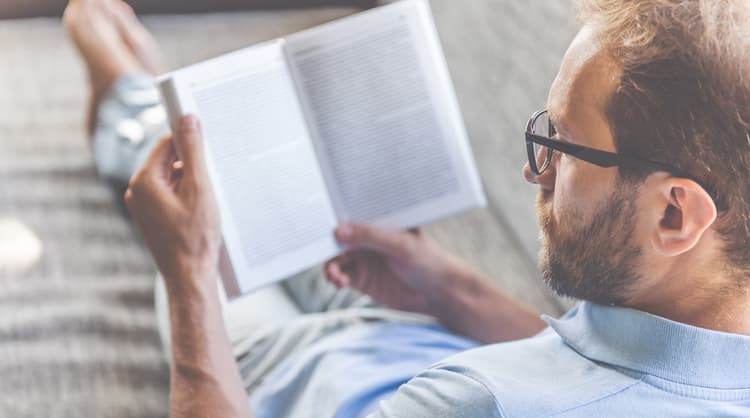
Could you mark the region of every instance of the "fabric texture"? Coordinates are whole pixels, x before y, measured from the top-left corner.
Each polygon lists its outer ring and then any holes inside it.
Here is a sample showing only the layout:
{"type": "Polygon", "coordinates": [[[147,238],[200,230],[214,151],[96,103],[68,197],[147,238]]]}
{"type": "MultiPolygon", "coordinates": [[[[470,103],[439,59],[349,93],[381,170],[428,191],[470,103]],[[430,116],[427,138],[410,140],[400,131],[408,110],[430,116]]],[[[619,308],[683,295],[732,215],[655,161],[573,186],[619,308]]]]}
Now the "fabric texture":
{"type": "Polygon", "coordinates": [[[97,170],[101,177],[121,185],[126,184],[138,168],[143,164],[157,140],[169,132],[166,114],[161,104],[159,91],[155,86],[153,76],[143,73],[132,73],[125,75],[118,80],[99,105],[93,137],[93,149],[97,170]]]}
{"type": "Polygon", "coordinates": [[[306,342],[305,346],[288,355],[266,378],[251,397],[255,417],[261,418],[284,417],[325,417],[348,418],[363,417],[374,411],[380,401],[390,398],[400,387],[429,366],[452,355],[474,347],[477,343],[457,336],[436,325],[405,321],[395,314],[392,319],[383,318],[381,311],[368,322],[364,312],[349,312],[343,311],[335,326],[330,326],[329,334],[314,341],[301,340],[306,342]],[[350,320],[343,320],[348,315],[350,320]]]}
{"type": "Polygon", "coordinates": [[[383,402],[372,418],[393,417],[586,417],[598,416],[617,417],[653,416],[664,417],[750,417],[750,337],[698,328],[630,309],[601,306],[584,302],[559,320],[545,317],[550,327],[535,337],[520,341],[491,345],[467,351],[445,360],[420,374],[405,386],[390,400],[383,402]]]}

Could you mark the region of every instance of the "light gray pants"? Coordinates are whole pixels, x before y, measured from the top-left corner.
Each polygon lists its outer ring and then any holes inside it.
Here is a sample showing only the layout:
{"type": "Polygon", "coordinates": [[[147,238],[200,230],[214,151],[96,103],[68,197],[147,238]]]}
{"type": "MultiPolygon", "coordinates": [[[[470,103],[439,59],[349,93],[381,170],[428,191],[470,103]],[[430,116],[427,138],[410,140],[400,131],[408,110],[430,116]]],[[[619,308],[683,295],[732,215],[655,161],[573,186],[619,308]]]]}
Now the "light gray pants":
{"type": "MultiPolygon", "coordinates": [[[[432,318],[377,306],[369,297],[348,289],[337,289],[323,278],[320,268],[316,267],[237,299],[228,302],[219,283],[224,320],[247,391],[251,393],[278,363],[323,338],[346,328],[374,321],[409,322],[416,323],[435,322],[432,318]]],[[[146,158],[156,141],[169,131],[166,117],[151,75],[136,73],[122,77],[99,106],[93,144],[96,164],[101,176],[116,183],[125,184],[146,158]]],[[[156,316],[167,359],[171,350],[167,294],[161,278],[157,277],[155,289],[156,316]]]]}

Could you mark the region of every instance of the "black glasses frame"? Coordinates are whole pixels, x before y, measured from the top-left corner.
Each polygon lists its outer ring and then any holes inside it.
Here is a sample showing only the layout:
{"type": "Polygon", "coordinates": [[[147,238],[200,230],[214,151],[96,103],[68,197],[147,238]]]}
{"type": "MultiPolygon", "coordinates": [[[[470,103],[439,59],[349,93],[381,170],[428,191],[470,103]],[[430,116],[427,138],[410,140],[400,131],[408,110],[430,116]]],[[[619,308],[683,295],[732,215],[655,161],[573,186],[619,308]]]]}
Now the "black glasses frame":
{"type": "MultiPolygon", "coordinates": [[[[571,155],[582,160],[601,167],[607,168],[616,166],[621,167],[640,167],[660,171],[668,172],[678,177],[693,179],[681,170],[671,165],[646,159],[600,150],[543,136],[534,133],[537,120],[548,111],[544,109],[534,113],[528,121],[526,129],[526,142],[528,159],[531,171],[535,175],[540,175],[546,171],[550,164],[555,151],[571,155]],[[541,167],[537,166],[537,157],[533,144],[543,145],[548,150],[541,167]]],[[[555,131],[550,121],[550,132],[555,131]]]]}

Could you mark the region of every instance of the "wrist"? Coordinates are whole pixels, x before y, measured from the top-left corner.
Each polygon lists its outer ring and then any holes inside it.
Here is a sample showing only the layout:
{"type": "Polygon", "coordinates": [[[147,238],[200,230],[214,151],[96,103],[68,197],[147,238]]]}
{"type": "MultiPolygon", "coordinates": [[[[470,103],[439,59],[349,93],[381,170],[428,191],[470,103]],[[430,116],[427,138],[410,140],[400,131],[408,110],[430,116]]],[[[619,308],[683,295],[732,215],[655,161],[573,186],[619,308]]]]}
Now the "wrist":
{"type": "Polygon", "coordinates": [[[486,343],[506,341],[532,336],[542,330],[547,325],[539,318],[540,313],[533,308],[513,298],[495,286],[491,280],[472,270],[466,269],[456,273],[446,282],[439,300],[434,300],[427,304],[431,310],[429,314],[435,317],[447,328],[467,337],[486,343]]]}
{"type": "Polygon", "coordinates": [[[487,285],[487,281],[485,281],[480,273],[461,263],[458,263],[453,266],[448,273],[443,275],[438,285],[426,294],[429,310],[429,314],[436,316],[442,316],[447,311],[462,311],[462,307],[482,293],[487,285]]]}
{"type": "Polygon", "coordinates": [[[178,295],[188,293],[203,293],[207,290],[213,290],[216,286],[218,278],[218,262],[203,260],[201,262],[185,263],[181,263],[171,269],[162,272],[167,290],[170,295],[178,295]]]}

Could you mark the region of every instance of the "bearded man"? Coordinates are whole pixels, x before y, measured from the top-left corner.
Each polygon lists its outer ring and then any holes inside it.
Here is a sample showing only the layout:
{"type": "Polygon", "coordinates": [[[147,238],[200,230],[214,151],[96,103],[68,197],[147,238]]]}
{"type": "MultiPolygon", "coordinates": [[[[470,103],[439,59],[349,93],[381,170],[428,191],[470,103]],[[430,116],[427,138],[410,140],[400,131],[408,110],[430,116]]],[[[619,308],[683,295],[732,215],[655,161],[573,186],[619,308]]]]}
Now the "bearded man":
{"type": "MultiPolygon", "coordinates": [[[[172,416],[263,416],[482,417],[595,416],[750,416],[750,83],[750,6],[746,0],[580,0],[578,6],[582,28],[566,53],[545,107],[529,119],[524,137],[529,159],[523,170],[528,181],[539,186],[538,210],[543,234],[541,267],[545,281],[558,293],[583,300],[559,320],[543,316],[493,287],[484,277],[419,234],[378,229],[364,225],[341,225],[335,235],[350,251],[324,265],[325,278],[339,288],[358,290],[370,299],[337,293],[315,308],[302,308],[324,283],[305,277],[292,279],[270,308],[257,301],[241,316],[222,306],[216,284],[220,245],[219,218],[205,168],[199,120],[186,115],[174,135],[160,140],[131,182],[125,198],[163,276],[166,290],[156,302],[169,309],[172,371],[172,416]],[[282,301],[303,283],[296,307],[306,312],[288,317],[282,301]]],[[[88,65],[106,113],[93,116],[95,146],[112,151],[106,117],[128,112],[117,99],[126,89],[150,84],[140,72],[151,59],[148,35],[132,16],[116,21],[118,33],[98,37],[92,21],[119,19],[113,1],[73,0],[65,19],[88,65]]],[[[137,155],[128,150],[98,157],[100,164],[137,155]]]]}

